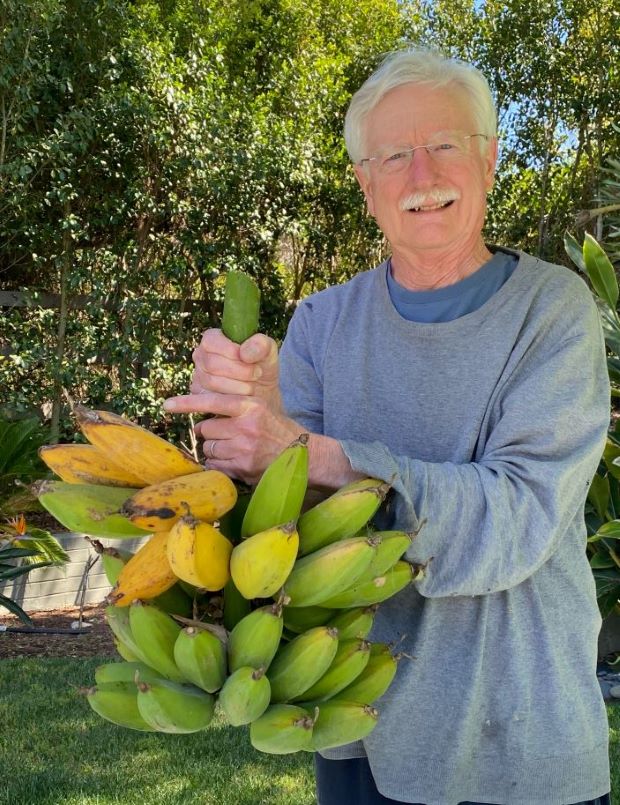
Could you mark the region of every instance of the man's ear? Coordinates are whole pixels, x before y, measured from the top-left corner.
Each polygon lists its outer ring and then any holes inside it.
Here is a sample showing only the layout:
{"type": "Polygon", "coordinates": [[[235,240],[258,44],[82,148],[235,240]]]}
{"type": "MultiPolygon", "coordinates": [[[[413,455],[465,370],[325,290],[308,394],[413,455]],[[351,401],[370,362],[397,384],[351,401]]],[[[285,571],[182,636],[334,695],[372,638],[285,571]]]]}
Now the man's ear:
{"type": "Polygon", "coordinates": [[[490,192],[494,184],[496,167],[498,155],[498,141],[497,137],[490,138],[485,155],[485,185],[488,193],[490,192]]]}
{"type": "Polygon", "coordinates": [[[359,165],[354,165],[353,167],[358,182],[364,195],[369,213],[374,217],[374,200],[370,177],[369,172],[363,167],[359,165]]]}

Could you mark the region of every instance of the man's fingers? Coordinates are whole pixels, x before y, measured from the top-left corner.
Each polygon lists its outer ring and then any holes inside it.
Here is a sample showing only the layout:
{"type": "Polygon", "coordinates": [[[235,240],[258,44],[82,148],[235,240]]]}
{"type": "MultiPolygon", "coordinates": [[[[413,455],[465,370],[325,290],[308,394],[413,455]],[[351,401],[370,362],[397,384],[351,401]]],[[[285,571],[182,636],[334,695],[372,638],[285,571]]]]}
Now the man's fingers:
{"type": "Polygon", "coordinates": [[[210,413],[222,416],[240,416],[246,412],[250,403],[247,397],[231,394],[221,394],[209,392],[198,394],[192,394],[173,397],[164,401],[164,410],[171,413],[210,413]]]}

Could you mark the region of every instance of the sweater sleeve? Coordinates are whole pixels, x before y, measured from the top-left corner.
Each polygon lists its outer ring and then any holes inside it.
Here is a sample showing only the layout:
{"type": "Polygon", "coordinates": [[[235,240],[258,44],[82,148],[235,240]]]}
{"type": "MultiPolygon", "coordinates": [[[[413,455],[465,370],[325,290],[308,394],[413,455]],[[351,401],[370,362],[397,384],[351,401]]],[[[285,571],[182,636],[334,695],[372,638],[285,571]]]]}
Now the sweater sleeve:
{"type": "MultiPolygon", "coordinates": [[[[582,512],[587,492],[603,449],[609,417],[609,388],[601,329],[593,304],[580,332],[556,343],[547,337],[512,374],[494,402],[493,425],[480,456],[470,463],[434,463],[392,453],[383,443],[340,440],[354,470],[392,482],[393,492],[388,501],[390,526],[411,529],[426,521],[406,556],[413,562],[428,562],[427,574],[417,584],[420,594],[429,597],[488,594],[516,586],[529,577],[549,558],[573,521],[582,512]]],[[[312,429],[317,412],[303,413],[303,394],[297,394],[291,415],[312,429]]],[[[301,365],[286,367],[299,372],[301,365]]]]}

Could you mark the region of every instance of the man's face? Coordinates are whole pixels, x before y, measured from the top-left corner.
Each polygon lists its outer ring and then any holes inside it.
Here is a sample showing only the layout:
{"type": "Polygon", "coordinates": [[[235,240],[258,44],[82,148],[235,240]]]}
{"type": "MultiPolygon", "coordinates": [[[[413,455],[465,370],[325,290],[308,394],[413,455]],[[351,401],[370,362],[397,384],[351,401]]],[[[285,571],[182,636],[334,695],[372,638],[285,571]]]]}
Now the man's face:
{"type": "MultiPolygon", "coordinates": [[[[443,154],[434,157],[423,148],[418,148],[404,170],[394,173],[382,171],[380,158],[355,167],[357,178],[365,195],[369,211],[389,241],[394,252],[409,252],[423,256],[448,251],[453,253],[463,250],[464,259],[479,244],[484,220],[487,191],[492,188],[496,157],[496,140],[482,141],[477,137],[466,141],[466,150],[456,156],[452,155],[445,159],[443,154]],[[411,210],[412,202],[423,209],[411,210]]],[[[453,87],[435,88],[408,83],[389,91],[366,118],[364,157],[386,157],[408,147],[479,133],[464,92],[453,87]]]]}

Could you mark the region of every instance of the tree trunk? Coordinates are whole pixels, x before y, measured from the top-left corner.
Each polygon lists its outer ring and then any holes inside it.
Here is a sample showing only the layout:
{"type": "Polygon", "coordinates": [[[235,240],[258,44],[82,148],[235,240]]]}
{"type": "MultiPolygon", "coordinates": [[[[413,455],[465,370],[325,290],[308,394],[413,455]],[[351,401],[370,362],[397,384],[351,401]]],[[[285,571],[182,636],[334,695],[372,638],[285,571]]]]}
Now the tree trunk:
{"type": "MultiPolygon", "coordinates": [[[[71,264],[72,244],[70,231],[67,227],[63,234],[63,247],[60,280],[60,305],[57,338],[56,361],[50,435],[50,444],[58,444],[60,427],[60,417],[62,405],[63,390],[62,379],[62,367],[65,351],[66,328],[68,316],[68,306],[67,279],[71,264]]],[[[65,203],[64,216],[66,222],[70,212],[70,203],[65,203]]]]}

